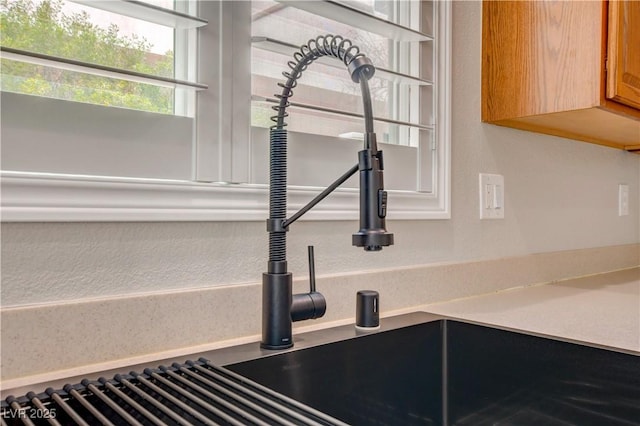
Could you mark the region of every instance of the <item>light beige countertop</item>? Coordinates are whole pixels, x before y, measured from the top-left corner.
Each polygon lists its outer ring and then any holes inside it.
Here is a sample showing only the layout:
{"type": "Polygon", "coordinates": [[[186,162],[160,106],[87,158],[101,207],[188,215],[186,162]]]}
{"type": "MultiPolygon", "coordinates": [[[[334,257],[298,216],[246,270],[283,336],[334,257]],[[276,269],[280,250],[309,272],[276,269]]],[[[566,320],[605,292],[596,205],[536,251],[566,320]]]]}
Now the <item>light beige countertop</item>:
{"type": "MultiPolygon", "coordinates": [[[[585,342],[640,354],[640,266],[630,269],[544,284],[517,288],[440,303],[421,305],[382,313],[381,323],[383,330],[394,324],[393,316],[421,311],[485,324],[570,340],[585,342]]],[[[44,384],[58,388],[64,384],[99,375],[109,376],[122,371],[136,370],[186,358],[193,359],[197,353],[210,359],[208,351],[246,345],[257,350],[260,335],[220,342],[215,348],[196,348],[192,351],[172,354],[167,353],[156,357],[121,360],[116,363],[103,363],[88,366],[85,370],[62,370],[5,382],[1,393],[11,393],[20,394],[44,384]],[[60,381],[60,385],[56,387],[52,383],[60,381]]],[[[299,345],[318,331],[329,337],[346,329],[353,334],[353,318],[300,328],[294,333],[299,345]]]]}
{"type": "Polygon", "coordinates": [[[513,289],[490,294],[425,306],[425,311],[457,318],[516,329],[617,348],[640,352],[640,267],[536,286],[513,289]]]}

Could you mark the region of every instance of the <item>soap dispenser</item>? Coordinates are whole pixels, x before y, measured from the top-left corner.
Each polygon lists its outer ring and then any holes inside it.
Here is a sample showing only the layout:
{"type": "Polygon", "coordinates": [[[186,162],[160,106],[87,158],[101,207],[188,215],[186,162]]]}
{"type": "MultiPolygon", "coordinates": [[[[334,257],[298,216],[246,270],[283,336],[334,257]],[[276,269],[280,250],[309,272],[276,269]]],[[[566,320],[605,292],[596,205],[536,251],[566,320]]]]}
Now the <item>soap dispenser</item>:
{"type": "Polygon", "coordinates": [[[365,332],[377,330],[380,328],[379,317],[379,294],[377,291],[369,290],[361,290],[357,292],[356,303],[356,330],[365,332]]]}

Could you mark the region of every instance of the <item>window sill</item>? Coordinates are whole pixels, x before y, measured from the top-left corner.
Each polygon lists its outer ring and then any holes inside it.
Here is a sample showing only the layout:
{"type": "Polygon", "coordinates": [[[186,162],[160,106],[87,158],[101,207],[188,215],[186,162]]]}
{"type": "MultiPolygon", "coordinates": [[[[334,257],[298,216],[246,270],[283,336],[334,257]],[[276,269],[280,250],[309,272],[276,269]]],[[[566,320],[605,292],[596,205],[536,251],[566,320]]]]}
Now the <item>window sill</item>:
{"type": "MultiPolygon", "coordinates": [[[[40,174],[36,173],[2,172],[2,192],[1,217],[3,222],[106,222],[179,221],[264,221],[268,216],[268,188],[264,185],[236,185],[165,180],[40,174]]],[[[449,205],[447,201],[430,194],[407,191],[389,191],[389,220],[450,219],[449,205]]],[[[355,189],[338,189],[300,220],[358,220],[359,191],[355,189]]],[[[288,194],[288,205],[291,215],[314,197],[323,188],[307,187],[290,187],[288,194]]]]}

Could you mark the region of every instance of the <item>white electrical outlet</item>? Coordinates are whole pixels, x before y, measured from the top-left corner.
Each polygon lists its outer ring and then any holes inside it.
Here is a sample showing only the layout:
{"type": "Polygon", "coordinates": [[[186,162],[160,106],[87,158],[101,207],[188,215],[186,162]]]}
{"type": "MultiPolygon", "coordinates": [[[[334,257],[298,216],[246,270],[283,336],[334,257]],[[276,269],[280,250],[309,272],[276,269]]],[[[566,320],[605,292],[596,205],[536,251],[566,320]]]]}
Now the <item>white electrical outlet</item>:
{"type": "Polygon", "coordinates": [[[480,173],[479,178],[480,212],[480,219],[500,219],[504,218],[504,198],[505,194],[504,183],[504,177],[501,175],[480,173]]]}
{"type": "Polygon", "coordinates": [[[618,198],[619,203],[618,207],[620,208],[618,212],[619,216],[624,216],[629,215],[629,188],[627,184],[620,184],[619,187],[619,200],[618,198]]]}

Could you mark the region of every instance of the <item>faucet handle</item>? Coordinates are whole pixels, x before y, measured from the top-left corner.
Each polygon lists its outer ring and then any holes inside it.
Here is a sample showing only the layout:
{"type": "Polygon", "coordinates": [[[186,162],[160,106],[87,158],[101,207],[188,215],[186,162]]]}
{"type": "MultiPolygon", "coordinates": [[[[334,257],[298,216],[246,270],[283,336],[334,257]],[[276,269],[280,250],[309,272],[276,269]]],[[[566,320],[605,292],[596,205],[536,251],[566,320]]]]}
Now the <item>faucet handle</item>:
{"type": "Polygon", "coordinates": [[[310,291],[311,293],[316,292],[315,273],[314,245],[313,247],[311,244],[308,248],[309,275],[309,279],[310,291]]]}
{"type": "Polygon", "coordinates": [[[316,291],[315,274],[314,247],[312,246],[308,246],[309,272],[309,280],[310,292],[308,293],[295,294],[292,296],[291,315],[292,322],[310,319],[315,319],[324,316],[326,309],[326,301],[323,295],[316,291]]]}

